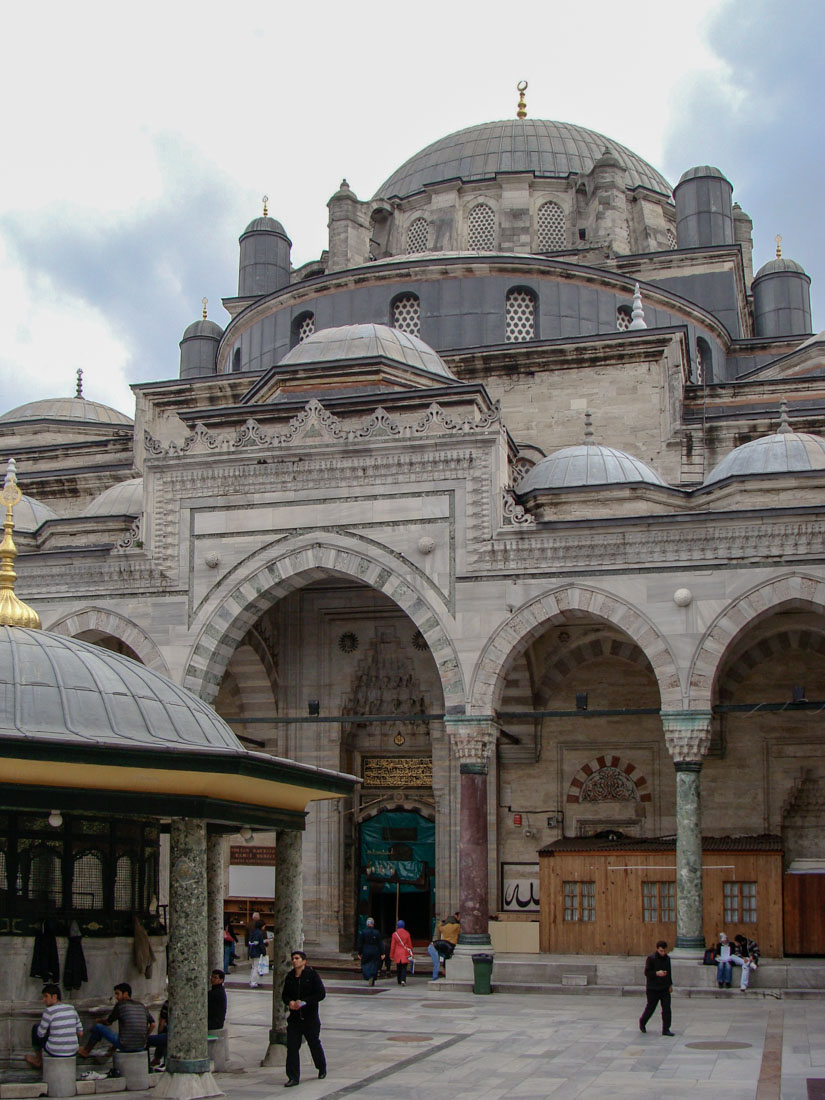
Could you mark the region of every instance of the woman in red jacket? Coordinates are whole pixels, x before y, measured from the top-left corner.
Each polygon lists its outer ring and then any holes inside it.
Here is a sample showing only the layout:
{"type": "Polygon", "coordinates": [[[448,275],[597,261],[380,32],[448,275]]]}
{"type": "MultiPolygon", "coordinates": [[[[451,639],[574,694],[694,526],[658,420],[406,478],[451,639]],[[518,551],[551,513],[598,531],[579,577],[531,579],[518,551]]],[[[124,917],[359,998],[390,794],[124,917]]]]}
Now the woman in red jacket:
{"type": "Polygon", "coordinates": [[[413,957],[411,938],[403,920],[398,920],[396,930],[391,937],[390,956],[397,967],[397,981],[399,985],[406,985],[407,966],[413,957]]]}

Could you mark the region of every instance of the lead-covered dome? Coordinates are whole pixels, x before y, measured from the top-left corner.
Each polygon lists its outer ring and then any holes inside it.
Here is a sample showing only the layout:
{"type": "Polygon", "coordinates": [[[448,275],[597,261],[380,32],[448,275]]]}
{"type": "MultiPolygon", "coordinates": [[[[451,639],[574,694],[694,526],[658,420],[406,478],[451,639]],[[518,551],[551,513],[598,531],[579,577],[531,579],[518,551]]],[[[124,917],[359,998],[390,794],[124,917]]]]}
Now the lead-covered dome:
{"type": "Polygon", "coordinates": [[[18,627],[0,626],[0,736],[54,742],[127,748],[204,750],[246,753],[229,726],[200,698],[136,661],[85,642],[52,633],[18,627]]]}
{"type": "Polygon", "coordinates": [[[105,516],[140,515],[143,511],[143,478],[134,478],[109,487],[92,500],[82,512],[82,516],[105,516]]]}
{"type": "Polygon", "coordinates": [[[404,198],[421,191],[424,186],[458,178],[464,181],[491,179],[498,173],[532,172],[537,178],[566,178],[572,174],[589,172],[606,151],[626,170],[627,188],[645,187],[669,197],[671,188],[667,180],[648,163],[621,144],[594,131],[573,124],[539,119],[517,119],[484,123],[447,135],[414,155],[392,174],[376,192],[374,198],[404,198]]]}
{"type": "Polygon", "coordinates": [[[280,360],[278,367],[331,362],[353,359],[382,358],[454,381],[455,377],[434,349],[415,336],[381,324],[358,324],[318,330],[293,348],[280,360]]]}
{"type": "Polygon", "coordinates": [[[32,497],[23,494],[14,509],[14,528],[16,532],[34,533],[45,521],[60,518],[53,509],[32,497]]]}
{"type": "Polygon", "coordinates": [[[19,406],[1,415],[0,422],[13,422],[39,419],[84,421],[105,424],[133,426],[132,418],[106,405],[80,397],[42,399],[19,406]]]}
{"type": "Polygon", "coordinates": [[[749,477],[770,474],[801,473],[825,469],[825,439],[818,436],[790,431],[783,413],[783,420],[777,433],[750,441],[734,449],[705,478],[705,485],[715,484],[729,477],[749,477]]]}
{"type": "Polygon", "coordinates": [[[527,473],[518,486],[519,496],[534,491],[643,483],[660,486],[666,485],[656,472],[643,461],[622,451],[593,443],[585,443],[563,448],[541,460],[527,473]]]}

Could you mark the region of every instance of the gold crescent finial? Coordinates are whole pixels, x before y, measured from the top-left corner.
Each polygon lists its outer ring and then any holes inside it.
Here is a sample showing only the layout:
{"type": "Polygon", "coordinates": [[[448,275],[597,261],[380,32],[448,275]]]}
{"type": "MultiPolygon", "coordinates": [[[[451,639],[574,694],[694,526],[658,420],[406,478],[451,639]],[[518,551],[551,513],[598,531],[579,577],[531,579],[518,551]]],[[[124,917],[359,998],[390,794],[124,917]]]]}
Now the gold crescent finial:
{"type": "Polygon", "coordinates": [[[3,539],[0,543],[0,625],[33,629],[41,629],[40,616],[31,608],[17,597],[14,591],[14,584],[17,576],[13,564],[18,552],[12,538],[13,522],[13,508],[21,499],[22,493],[17,483],[15,459],[9,459],[3,488],[0,494],[0,501],[6,508],[3,539]]]}
{"type": "Polygon", "coordinates": [[[204,296],[201,300],[203,309],[202,310],[202,316],[204,320],[207,319],[207,312],[208,298],[204,296]]]}
{"type": "Polygon", "coordinates": [[[519,93],[519,99],[517,107],[517,118],[522,119],[526,118],[526,104],[524,94],[528,87],[528,82],[525,80],[521,80],[517,85],[517,90],[519,93]]]}
{"type": "Polygon", "coordinates": [[[782,236],[777,234],[775,238],[776,244],[776,258],[778,259],[782,258],[782,248],[781,250],[782,236]]]}
{"type": "Polygon", "coordinates": [[[76,372],[76,398],[83,398],[82,385],[83,372],[82,368],[78,368],[76,372]]]}
{"type": "Polygon", "coordinates": [[[269,196],[265,194],[262,196],[263,210],[263,216],[266,217],[268,216],[268,206],[269,196]]]}

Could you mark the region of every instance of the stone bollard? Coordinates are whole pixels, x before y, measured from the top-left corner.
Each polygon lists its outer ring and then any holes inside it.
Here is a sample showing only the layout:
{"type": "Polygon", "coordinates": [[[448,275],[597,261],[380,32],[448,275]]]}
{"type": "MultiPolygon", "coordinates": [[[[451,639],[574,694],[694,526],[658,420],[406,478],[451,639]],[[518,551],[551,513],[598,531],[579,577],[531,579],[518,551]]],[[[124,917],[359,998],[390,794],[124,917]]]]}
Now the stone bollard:
{"type": "Polygon", "coordinates": [[[64,1057],[54,1057],[44,1051],[42,1055],[42,1073],[43,1081],[47,1084],[49,1097],[73,1097],[77,1095],[76,1074],[76,1056],[64,1057]]]}
{"type": "Polygon", "coordinates": [[[228,1028],[212,1029],[208,1035],[208,1041],[209,1057],[216,1072],[222,1072],[226,1070],[229,1061],[228,1032],[228,1028]]]}
{"type": "Polygon", "coordinates": [[[113,1058],[114,1067],[121,1075],[125,1081],[127,1091],[143,1091],[149,1088],[149,1057],[147,1050],[136,1052],[115,1051],[113,1058]]]}

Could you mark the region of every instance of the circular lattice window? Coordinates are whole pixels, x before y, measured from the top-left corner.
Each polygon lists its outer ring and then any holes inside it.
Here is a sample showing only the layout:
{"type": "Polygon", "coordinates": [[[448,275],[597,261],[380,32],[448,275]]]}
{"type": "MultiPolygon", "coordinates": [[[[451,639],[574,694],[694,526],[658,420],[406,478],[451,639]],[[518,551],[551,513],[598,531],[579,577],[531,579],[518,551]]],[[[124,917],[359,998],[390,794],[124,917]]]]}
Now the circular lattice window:
{"type": "Polygon", "coordinates": [[[396,299],[393,305],[393,327],[399,330],[415,336],[420,334],[420,302],[416,294],[405,294],[396,299]]]}
{"type": "Polygon", "coordinates": [[[486,251],[493,251],[495,247],[495,215],[491,207],[485,203],[478,203],[471,210],[468,219],[468,246],[469,250],[486,251]]]}
{"type": "Polygon", "coordinates": [[[532,292],[526,289],[515,289],[508,293],[506,301],[505,342],[518,342],[532,340],[535,334],[535,298],[532,292]]]}
{"type": "Polygon", "coordinates": [[[428,224],[425,218],[421,217],[417,217],[411,223],[408,229],[407,236],[407,249],[408,253],[421,253],[426,251],[428,240],[428,224]]]}
{"type": "Polygon", "coordinates": [[[552,201],[547,201],[538,209],[537,222],[538,251],[551,251],[563,249],[566,245],[565,223],[564,212],[558,204],[552,201]]]}
{"type": "Polygon", "coordinates": [[[626,331],[629,329],[632,319],[632,312],[630,308],[626,306],[621,306],[617,308],[616,321],[616,326],[618,331],[626,331]]]}

